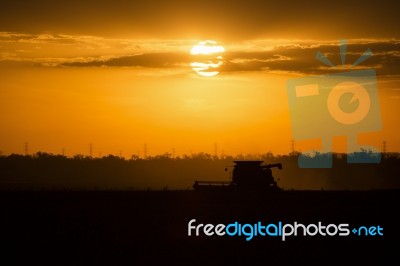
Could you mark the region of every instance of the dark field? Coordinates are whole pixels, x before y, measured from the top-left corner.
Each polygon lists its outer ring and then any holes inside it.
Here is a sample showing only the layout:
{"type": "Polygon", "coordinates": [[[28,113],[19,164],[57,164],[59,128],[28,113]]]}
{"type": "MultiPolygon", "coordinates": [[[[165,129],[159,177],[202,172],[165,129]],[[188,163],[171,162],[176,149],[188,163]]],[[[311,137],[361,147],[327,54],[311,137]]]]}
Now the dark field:
{"type": "Polygon", "coordinates": [[[271,194],[261,193],[178,191],[4,191],[0,193],[1,229],[1,265],[141,265],[146,264],[163,265],[249,265],[260,264],[267,265],[307,263],[312,262],[321,264],[337,262],[344,266],[352,262],[368,262],[381,265],[397,260],[400,219],[398,217],[400,195],[398,189],[388,191],[366,191],[352,192],[341,191],[289,191],[271,194]],[[231,223],[237,221],[243,223],[252,223],[260,221],[266,223],[281,221],[285,223],[301,222],[306,224],[322,222],[326,225],[332,223],[349,223],[351,229],[357,226],[373,226],[379,225],[384,228],[384,236],[354,236],[351,232],[349,237],[315,237],[307,236],[289,237],[283,243],[280,237],[256,237],[246,242],[245,237],[187,236],[188,221],[195,218],[197,223],[231,223]]]}

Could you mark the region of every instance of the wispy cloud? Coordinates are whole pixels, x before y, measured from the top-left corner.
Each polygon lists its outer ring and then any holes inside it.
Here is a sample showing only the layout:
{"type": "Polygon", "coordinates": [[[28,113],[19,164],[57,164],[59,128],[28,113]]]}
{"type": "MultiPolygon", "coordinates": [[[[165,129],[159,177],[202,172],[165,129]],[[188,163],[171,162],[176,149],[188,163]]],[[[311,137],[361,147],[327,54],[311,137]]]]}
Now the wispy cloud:
{"type": "MultiPolygon", "coordinates": [[[[0,60],[2,64],[15,63],[57,67],[130,67],[153,68],[189,68],[190,63],[193,59],[189,54],[190,47],[198,41],[192,40],[148,40],[112,39],[93,36],[78,36],[47,33],[34,35],[20,33],[0,32],[0,60]]],[[[278,73],[323,74],[342,69],[338,41],[288,40],[254,40],[245,42],[225,44],[224,63],[219,72],[262,71],[278,73]],[[333,64],[339,66],[335,68],[325,66],[314,57],[319,50],[326,55],[333,64]]],[[[372,57],[352,69],[373,68],[377,70],[378,75],[385,76],[400,75],[400,40],[394,39],[358,39],[348,41],[345,69],[349,68],[367,49],[371,49],[373,53],[372,57]]]]}
{"type": "Polygon", "coordinates": [[[241,51],[237,50],[226,55],[226,63],[222,70],[227,72],[234,71],[280,71],[293,72],[307,74],[323,74],[344,69],[357,69],[372,68],[376,69],[379,75],[400,75],[400,42],[397,40],[350,40],[348,44],[344,67],[342,65],[339,47],[337,42],[316,43],[311,41],[295,43],[293,41],[286,43],[282,41],[274,46],[268,45],[269,49],[260,50],[256,50],[260,45],[255,46],[253,51],[241,51]],[[336,67],[328,67],[315,59],[316,53],[320,51],[327,56],[336,67]],[[351,66],[367,49],[373,50],[373,56],[358,66],[351,66]]]}
{"type": "Polygon", "coordinates": [[[63,66],[86,67],[96,67],[100,66],[115,67],[138,67],[161,68],[165,68],[182,67],[190,62],[190,57],[188,54],[180,53],[147,53],[143,54],[133,55],[113,58],[107,59],[98,59],[85,61],[75,62],[67,62],[60,64],[63,66]]]}

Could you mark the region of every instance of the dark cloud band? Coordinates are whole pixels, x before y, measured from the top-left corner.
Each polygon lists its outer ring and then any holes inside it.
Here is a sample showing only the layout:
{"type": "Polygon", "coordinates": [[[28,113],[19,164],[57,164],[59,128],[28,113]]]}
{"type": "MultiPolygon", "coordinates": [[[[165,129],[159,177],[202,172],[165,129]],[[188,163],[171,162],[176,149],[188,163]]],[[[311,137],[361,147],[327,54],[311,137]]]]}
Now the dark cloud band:
{"type": "MultiPolygon", "coordinates": [[[[242,52],[238,51],[225,53],[224,58],[224,65],[221,67],[220,72],[250,71],[281,71],[294,72],[306,74],[319,74],[330,73],[341,68],[341,59],[338,45],[323,44],[325,45],[292,45],[278,46],[268,51],[264,51],[242,52]],[[331,68],[327,67],[314,58],[318,51],[320,51],[328,57],[337,67],[331,68]]],[[[387,42],[372,42],[348,44],[345,64],[347,68],[354,63],[368,48],[372,50],[373,56],[364,62],[359,66],[353,68],[376,68],[379,75],[400,75],[400,43],[397,41],[387,42]]],[[[62,63],[61,66],[78,67],[133,67],[156,68],[170,68],[188,66],[193,59],[188,54],[182,53],[149,53],[137,55],[123,56],[106,60],[93,60],[85,62],[74,62],[62,63]]]]}

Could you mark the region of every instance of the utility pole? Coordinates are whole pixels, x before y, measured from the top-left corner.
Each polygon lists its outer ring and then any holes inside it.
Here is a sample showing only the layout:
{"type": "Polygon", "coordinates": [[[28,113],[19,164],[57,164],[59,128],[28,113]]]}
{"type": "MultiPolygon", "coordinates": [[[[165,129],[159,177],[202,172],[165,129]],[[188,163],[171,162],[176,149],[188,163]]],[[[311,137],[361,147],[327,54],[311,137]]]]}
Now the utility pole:
{"type": "Polygon", "coordinates": [[[294,141],[292,138],[291,143],[291,153],[294,154],[295,152],[295,148],[294,141]]]}
{"type": "Polygon", "coordinates": [[[147,157],[147,145],[145,142],[144,147],[144,159],[148,158],[147,157]]]}
{"type": "Polygon", "coordinates": [[[175,148],[173,148],[172,151],[172,158],[175,158],[175,148]]]}
{"type": "Polygon", "coordinates": [[[214,143],[214,151],[215,157],[218,157],[218,144],[216,143],[214,143]]]}
{"type": "Polygon", "coordinates": [[[25,142],[24,147],[25,156],[26,155],[28,155],[28,142],[25,142]]]}
{"type": "Polygon", "coordinates": [[[65,148],[63,146],[62,151],[62,156],[65,156],[65,148]]]}
{"type": "Polygon", "coordinates": [[[384,140],[382,144],[382,153],[385,154],[386,154],[386,141],[384,140]]]}

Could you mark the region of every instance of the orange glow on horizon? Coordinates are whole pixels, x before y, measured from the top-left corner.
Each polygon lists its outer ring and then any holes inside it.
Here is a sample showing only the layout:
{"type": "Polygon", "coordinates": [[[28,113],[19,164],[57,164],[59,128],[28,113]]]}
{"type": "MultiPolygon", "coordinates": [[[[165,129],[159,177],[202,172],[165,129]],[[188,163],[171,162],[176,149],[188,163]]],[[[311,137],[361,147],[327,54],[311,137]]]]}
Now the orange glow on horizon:
{"type": "MultiPolygon", "coordinates": [[[[214,143],[218,143],[219,154],[259,154],[269,152],[284,154],[290,153],[292,136],[286,91],[286,82],[289,78],[307,75],[291,65],[298,63],[312,64],[293,58],[303,55],[307,49],[313,49],[317,42],[299,42],[280,40],[255,40],[244,43],[224,43],[224,47],[212,41],[202,42],[188,40],[170,41],[141,40],[136,46],[134,40],[114,40],[89,37],[55,36],[50,34],[37,36],[17,36],[3,33],[4,37],[24,40],[4,43],[10,49],[15,46],[12,54],[3,52],[0,67],[2,78],[0,86],[0,149],[4,154],[23,153],[23,143],[29,142],[31,152],[44,151],[59,154],[64,148],[67,155],[88,154],[88,143],[94,143],[95,154],[122,154],[126,157],[143,152],[143,145],[147,143],[149,156],[174,151],[178,155],[200,152],[214,153],[214,143]],[[103,56],[95,56],[95,51],[106,51],[103,56]],[[199,56],[200,61],[193,61],[193,56],[199,56]],[[67,44],[74,49],[66,49],[67,44]],[[293,53],[296,48],[301,52],[293,53]]],[[[396,127],[400,122],[395,88],[399,86],[398,81],[388,76],[378,78],[383,125],[382,132],[360,135],[359,142],[379,147],[384,139],[392,151],[400,150],[396,127]]],[[[320,140],[296,141],[296,150],[318,149],[320,140]]],[[[334,151],[345,152],[346,141],[336,141],[334,151]]],[[[313,64],[311,69],[319,69],[311,52],[306,58],[313,64]]]]}

